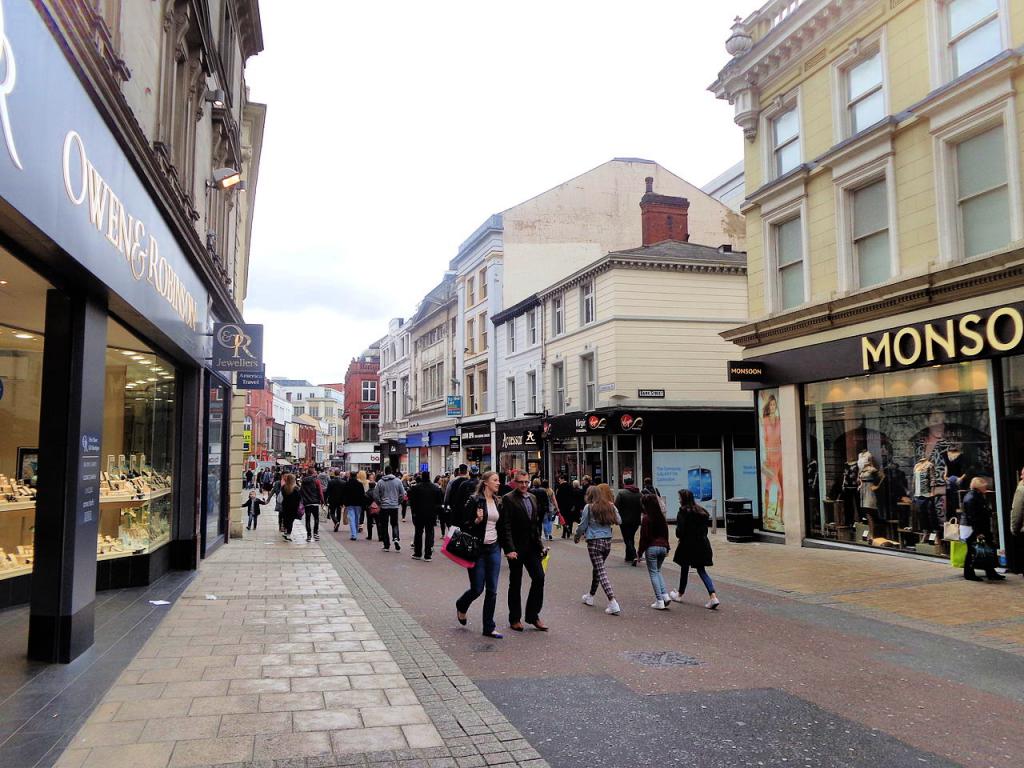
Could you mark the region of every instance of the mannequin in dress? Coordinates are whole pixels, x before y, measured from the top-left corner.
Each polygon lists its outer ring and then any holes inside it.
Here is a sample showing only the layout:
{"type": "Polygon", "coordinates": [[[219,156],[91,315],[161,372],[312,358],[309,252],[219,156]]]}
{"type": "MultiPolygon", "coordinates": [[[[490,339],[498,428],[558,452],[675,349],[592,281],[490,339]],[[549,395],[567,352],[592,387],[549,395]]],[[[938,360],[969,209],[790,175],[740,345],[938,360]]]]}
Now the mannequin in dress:
{"type": "Polygon", "coordinates": [[[914,465],[912,483],[914,528],[920,531],[930,531],[935,529],[935,518],[933,496],[933,489],[935,485],[935,466],[926,456],[914,465]]]}
{"type": "Polygon", "coordinates": [[[857,464],[860,469],[858,476],[859,506],[862,516],[866,516],[868,520],[869,536],[872,541],[876,536],[876,525],[878,514],[877,492],[880,482],[880,474],[875,464],[875,460],[870,452],[864,451],[859,455],[857,464]]]}

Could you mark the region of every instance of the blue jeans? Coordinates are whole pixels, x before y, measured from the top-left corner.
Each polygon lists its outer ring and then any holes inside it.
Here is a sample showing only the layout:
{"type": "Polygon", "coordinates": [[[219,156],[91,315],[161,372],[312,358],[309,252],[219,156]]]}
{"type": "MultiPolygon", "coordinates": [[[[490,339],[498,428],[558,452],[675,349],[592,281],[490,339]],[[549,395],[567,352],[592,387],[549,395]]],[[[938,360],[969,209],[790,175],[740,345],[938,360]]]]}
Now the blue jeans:
{"type": "Polygon", "coordinates": [[[553,515],[546,515],[543,521],[543,525],[544,537],[551,538],[553,534],[553,524],[555,519],[553,515]]]}
{"type": "MultiPolygon", "coordinates": [[[[703,582],[709,594],[716,592],[714,584],[704,566],[693,566],[703,582]]],[[[679,589],[680,594],[684,593],[687,585],[688,575],[690,566],[684,563],[681,567],[679,589]]]]}
{"type": "Polygon", "coordinates": [[[356,539],[360,522],[360,516],[363,509],[359,506],[347,506],[346,509],[348,515],[350,531],[350,536],[352,539],[356,539]]]}
{"type": "Polygon", "coordinates": [[[485,594],[483,610],[483,633],[487,634],[495,630],[494,617],[502,556],[501,548],[497,543],[482,546],[481,556],[473,567],[468,569],[469,589],[459,597],[456,603],[457,610],[461,613],[466,613],[471,605],[481,594],[485,594]]]}
{"type": "Polygon", "coordinates": [[[667,548],[659,546],[649,546],[645,552],[645,559],[656,600],[661,600],[663,596],[669,594],[661,572],[661,567],[667,555],[667,548]]]}

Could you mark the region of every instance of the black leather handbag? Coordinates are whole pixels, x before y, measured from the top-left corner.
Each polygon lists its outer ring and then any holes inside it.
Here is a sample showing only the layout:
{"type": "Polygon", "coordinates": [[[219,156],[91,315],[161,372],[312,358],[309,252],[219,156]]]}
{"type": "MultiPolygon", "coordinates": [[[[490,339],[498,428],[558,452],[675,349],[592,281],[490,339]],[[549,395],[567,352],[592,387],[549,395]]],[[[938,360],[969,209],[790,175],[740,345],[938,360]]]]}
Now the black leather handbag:
{"type": "Polygon", "coordinates": [[[479,558],[481,554],[481,545],[479,540],[472,535],[464,531],[459,530],[451,535],[446,547],[447,551],[453,555],[464,560],[475,563],[479,558]]]}

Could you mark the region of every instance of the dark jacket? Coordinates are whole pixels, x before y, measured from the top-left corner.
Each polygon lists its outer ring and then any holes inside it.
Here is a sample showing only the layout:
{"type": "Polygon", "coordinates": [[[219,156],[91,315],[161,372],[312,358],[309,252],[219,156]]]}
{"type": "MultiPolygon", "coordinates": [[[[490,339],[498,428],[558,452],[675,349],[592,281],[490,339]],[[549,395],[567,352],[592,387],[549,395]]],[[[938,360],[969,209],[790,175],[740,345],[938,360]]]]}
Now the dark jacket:
{"type": "Polygon", "coordinates": [[[972,489],[964,496],[961,513],[960,524],[971,526],[975,535],[989,535],[991,531],[991,509],[983,493],[979,493],[972,489]]]}
{"type": "MultiPolygon", "coordinates": [[[[461,512],[454,519],[457,526],[463,531],[473,535],[482,543],[485,537],[487,520],[486,513],[486,502],[484,494],[472,494],[467,500],[461,512]],[[478,523],[476,519],[477,509],[484,509],[484,518],[478,523]]],[[[499,544],[501,541],[502,517],[502,498],[496,495],[495,502],[499,515],[497,526],[499,544]]]]}
{"type": "Polygon", "coordinates": [[[542,487],[530,488],[530,492],[535,498],[537,506],[543,516],[548,515],[551,511],[551,503],[546,489],[542,487]]]}
{"type": "Polygon", "coordinates": [[[713,566],[712,548],[708,536],[708,529],[710,522],[710,516],[704,509],[699,506],[685,513],[680,508],[676,526],[676,535],[679,540],[673,559],[676,564],[695,566],[713,566]]]}
{"type": "Polygon", "coordinates": [[[431,482],[420,481],[410,487],[408,491],[408,501],[414,519],[423,518],[428,521],[440,512],[443,502],[443,493],[438,485],[431,482]]]}
{"type": "MultiPolygon", "coordinates": [[[[467,513],[467,508],[471,499],[475,494],[476,488],[479,482],[479,478],[466,477],[464,482],[458,485],[449,496],[449,507],[452,520],[461,520],[467,513]]],[[[473,508],[475,514],[475,505],[473,508]]]]}
{"type": "Polygon", "coordinates": [[[339,477],[332,477],[327,484],[326,493],[326,497],[329,504],[334,507],[343,506],[344,500],[345,482],[339,477]]]}
{"type": "Polygon", "coordinates": [[[368,506],[366,495],[366,491],[360,481],[354,477],[350,477],[344,484],[342,496],[342,502],[344,506],[357,507],[364,507],[368,506]]]}
{"type": "Polygon", "coordinates": [[[525,502],[519,491],[513,491],[501,497],[500,514],[498,528],[499,538],[503,551],[507,554],[514,551],[521,555],[538,554],[543,550],[541,531],[543,515],[539,508],[534,494],[527,494],[534,510],[532,516],[528,513],[525,502]]]}
{"type": "Polygon", "coordinates": [[[281,500],[281,512],[286,520],[298,517],[298,511],[302,498],[301,490],[297,487],[292,493],[288,494],[282,489],[280,496],[281,500]]]}
{"type": "Polygon", "coordinates": [[[628,527],[635,527],[641,524],[642,510],[642,494],[636,486],[628,485],[617,493],[614,502],[622,520],[622,525],[628,527]]]}
{"type": "Polygon", "coordinates": [[[318,479],[315,475],[302,478],[301,485],[302,500],[304,505],[320,505],[324,503],[323,492],[318,479]]]}
{"type": "Polygon", "coordinates": [[[643,514],[641,523],[639,544],[637,550],[637,556],[642,558],[648,547],[656,546],[665,547],[667,551],[670,549],[668,525],[664,519],[654,520],[650,514],[643,514]]]}
{"type": "Polygon", "coordinates": [[[577,498],[574,489],[570,483],[560,483],[554,490],[556,502],[560,513],[566,521],[574,521],[580,519],[576,516],[582,513],[582,507],[576,509],[577,498]]]}
{"type": "Polygon", "coordinates": [[[247,510],[247,514],[251,514],[258,517],[260,514],[260,507],[264,505],[269,504],[269,500],[266,500],[259,497],[247,498],[241,506],[247,510]]]}

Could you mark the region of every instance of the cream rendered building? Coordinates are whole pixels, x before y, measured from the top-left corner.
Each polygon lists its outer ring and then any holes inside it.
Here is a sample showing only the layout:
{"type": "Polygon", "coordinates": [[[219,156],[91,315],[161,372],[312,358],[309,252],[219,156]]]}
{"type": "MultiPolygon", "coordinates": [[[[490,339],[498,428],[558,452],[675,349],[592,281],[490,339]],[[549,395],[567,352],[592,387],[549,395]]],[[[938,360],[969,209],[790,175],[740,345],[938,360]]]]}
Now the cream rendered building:
{"type": "Polygon", "coordinates": [[[942,524],[958,512],[963,488],[973,476],[995,477],[991,524],[1001,547],[1006,545],[1009,499],[1024,461],[1024,359],[1020,355],[1024,329],[1024,211],[1021,183],[1021,46],[1024,41],[1024,3],[1014,0],[907,0],[882,3],[863,0],[772,1],[734,26],[726,46],[732,57],[710,89],[734,105],[744,136],[750,321],[724,335],[743,347],[750,388],[757,389],[762,460],[760,493],[765,510],[764,525],[794,544],[850,545],[949,557],[942,524]]]}

